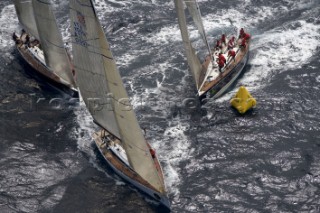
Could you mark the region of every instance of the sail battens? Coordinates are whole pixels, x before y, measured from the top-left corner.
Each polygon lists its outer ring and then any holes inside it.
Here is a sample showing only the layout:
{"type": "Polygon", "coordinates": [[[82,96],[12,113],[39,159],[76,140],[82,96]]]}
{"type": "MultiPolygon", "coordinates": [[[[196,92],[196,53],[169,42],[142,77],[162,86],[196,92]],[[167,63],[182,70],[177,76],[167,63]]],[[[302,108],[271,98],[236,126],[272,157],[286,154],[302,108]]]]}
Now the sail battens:
{"type": "Polygon", "coordinates": [[[31,35],[38,39],[39,39],[39,35],[35,19],[34,14],[34,12],[32,4],[32,0],[13,0],[15,8],[17,13],[17,17],[18,17],[20,23],[27,32],[31,35]]]}
{"type": "Polygon", "coordinates": [[[106,38],[98,19],[91,0],[70,0],[70,8],[72,32],[74,56],[74,63],[85,69],[77,69],[77,82],[84,100],[90,95],[85,92],[88,87],[96,88],[98,98],[110,100],[112,112],[108,112],[102,108],[99,112],[99,116],[92,112],[93,110],[86,101],[85,102],[89,110],[94,118],[101,126],[109,131],[117,137],[121,139],[122,144],[126,152],[130,166],[145,180],[161,193],[165,191],[162,181],[155,167],[154,162],[150,153],[149,148],[145,140],[132,107],[128,111],[127,107],[131,106],[125,89],[106,38]],[[92,72],[103,74],[104,77],[97,78],[92,72]],[[87,38],[92,38],[97,36],[99,40],[87,40],[87,38]],[[122,100],[126,105],[118,105],[122,100]],[[85,73],[85,70],[90,69],[93,71],[85,73]],[[112,96],[107,96],[108,93],[112,96]]]}
{"type": "Polygon", "coordinates": [[[201,83],[200,80],[200,76],[202,68],[202,66],[198,57],[195,52],[190,40],[188,31],[187,26],[185,13],[184,6],[182,2],[182,0],[175,0],[175,5],[177,12],[178,17],[178,21],[181,33],[182,38],[186,53],[188,64],[191,70],[191,72],[195,80],[197,88],[198,90],[201,83]]]}
{"type": "Polygon", "coordinates": [[[50,0],[33,0],[32,3],[34,12],[34,16],[39,34],[39,39],[44,53],[46,64],[49,68],[66,81],[71,85],[76,86],[72,75],[71,68],[70,60],[63,43],[62,37],[58,28],[54,14],[52,10],[50,0]]]}

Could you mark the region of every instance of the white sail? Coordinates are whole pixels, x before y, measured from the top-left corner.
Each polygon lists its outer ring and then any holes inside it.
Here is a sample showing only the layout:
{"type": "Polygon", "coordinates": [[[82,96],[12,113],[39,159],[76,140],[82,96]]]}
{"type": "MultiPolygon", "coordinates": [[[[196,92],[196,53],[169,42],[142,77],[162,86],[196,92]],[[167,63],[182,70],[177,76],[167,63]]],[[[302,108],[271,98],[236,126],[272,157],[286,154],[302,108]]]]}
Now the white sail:
{"type": "MultiPolygon", "coordinates": [[[[99,45],[97,40],[98,36],[96,32],[95,20],[94,17],[84,17],[81,13],[71,9],[71,31],[73,55],[73,62],[75,71],[76,81],[84,101],[95,122],[106,129],[120,139],[120,135],[111,104],[111,97],[107,88],[106,72],[105,72],[101,57],[95,54],[95,48],[99,45]],[[86,32],[90,31],[90,33],[86,32]]],[[[74,5],[79,6],[71,1],[70,4],[73,9],[74,5]]]]}
{"type": "Polygon", "coordinates": [[[196,0],[185,0],[185,5],[186,3],[189,12],[192,17],[195,24],[198,30],[198,31],[207,47],[209,53],[211,56],[211,51],[204,28],[201,16],[201,14],[199,6],[196,0]]]}
{"type": "Polygon", "coordinates": [[[52,10],[50,0],[32,0],[33,7],[35,20],[37,25],[41,47],[44,52],[45,61],[47,66],[59,76],[72,85],[75,86],[75,83],[72,75],[71,68],[70,60],[63,43],[62,37],[57,25],[56,19],[52,10]]]}
{"type": "Polygon", "coordinates": [[[35,20],[34,15],[34,13],[32,5],[32,0],[13,0],[18,18],[20,23],[27,32],[36,38],[39,39],[39,36],[35,20]]]}
{"type": "MultiPolygon", "coordinates": [[[[91,94],[98,98],[105,99],[106,94],[112,93],[112,104],[114,116],[116,121],[110,120],[105,113],[101,113],[102,119],[104,123],[100,123],[105,129],[110,130],[108,125],[117,125],[119,132],[115,135],[119,135],[127,154],[130,165],[136,172],[156,189],[160,192],[164,192],[164,187],[158,173],[148,147],[138,123],[134,112],[130,103],[125,89],[118,71],[107,41],[94,9],[92,0],[70,0],[71,20],[74,56],[74,62],[77,74],[77,80],[82,96],[85,92],[87,97],[91,94]]],[[[97,119],[95,115],[92,116],[97,119]]],[[[114,134],[116,132],[110,131],[114,134]]]]}
{"type": "Polygon", "coordinates": [[[190,41],[187,27],[185,14],[184,7],[184,6],[181,0],[175,0],[175,5],[178,16],[178,21],[184,46],[186,51],[187,58],[189,66],[196,83],[197,88],[198,90],[201,83],[200,81],[199,83],[200,78],[200,74],[202,69],[202,66],[200,62],[190,41]]]}

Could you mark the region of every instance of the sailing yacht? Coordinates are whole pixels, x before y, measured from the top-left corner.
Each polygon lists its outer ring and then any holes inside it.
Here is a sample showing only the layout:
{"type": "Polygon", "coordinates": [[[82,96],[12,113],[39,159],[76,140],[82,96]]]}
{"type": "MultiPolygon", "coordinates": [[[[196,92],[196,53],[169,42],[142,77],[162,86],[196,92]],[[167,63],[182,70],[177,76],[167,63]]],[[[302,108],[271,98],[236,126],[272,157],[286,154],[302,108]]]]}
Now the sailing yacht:
{"type": "Polygon", "coordinates": [[[107,40],[96,13],[92,0],[70,0],[71,31],[73,55],[74,66],[76,73],[76,81],[87,108],[96,123],[102,129],[93,134],[94,141],[98,149],[108,165],[113,169],[115,173],[155,200],[168,209],[170,209],[170,204],[166,192],[163,174],[157,155],[145,139],[129,100],[107,40]]]}
{"type": "MultiPolygon", "coordinates": [[[[179,26],[186,53],[188,64],[196,83],[197,93],[200,99],[205,98],[211,98],[215,99],[221,96],[239,76],[247,62],[249,53],[250,38],[245,37],[241,34],[238,39],[232,38],[232,42],[222,34],[222,37],[225,41],[216,46],[215,48],[211,49],[207,38],[201,16],[199,6],[196,0],[175,0],[175,6],[178,17],[179,26]],[[191,42],[189,36],[186,19],[185,6],[187,7],[189,12],[208,51],[208,54],[204,61],[201,63],[191,42]],[[222,58],[226,59],[221,65],[220,62],[221,57],[222,58]],[[233,46],[228,44],[233,43],[233,46]]],[[[243,32],[246,35],[250,35],[243,32]]]]}
{"type": "Polygon", "coordinates": [[[20,36],[13,34],[13,38],[16,42],[16,46],[19,52],[24,59],[33,69],[61,88],[73,95],[77,95],[77,91],[72,72],[72,65],[68,54],[64,46],[63,40],[58,28],[56,20],[51,5],[50,0],[13,0],[19,21],[23,28],[20,36]]]}

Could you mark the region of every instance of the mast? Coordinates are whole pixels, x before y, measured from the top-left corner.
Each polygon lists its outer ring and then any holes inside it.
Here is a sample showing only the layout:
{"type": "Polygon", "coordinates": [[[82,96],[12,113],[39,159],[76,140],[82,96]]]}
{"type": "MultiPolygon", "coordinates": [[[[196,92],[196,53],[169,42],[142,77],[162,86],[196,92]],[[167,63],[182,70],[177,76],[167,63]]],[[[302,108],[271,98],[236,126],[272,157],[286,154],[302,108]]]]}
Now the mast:
{"type": "Polygon", "coordinates": [[[185,3],[189,11],[190,15],[191,15],[196,26],[198,30],[198,31],[207,47],[212,62],[214,61],[212,55],[210,46],[208,42],[205,30],[203,24],[201,16],[201,12],[198,4],[196,0],[185,0],[185,3]]]}
{"type": "Polygon", "coordinates": [[[42,49],[44,53],[46,64],[50,69],[56,73],[67,82],[75,87],[75,83],[72,75],[71,68],[71,63],[63,42],[62,37],[57,24],[55,16],[53,12],[50,0],[32,0],[32,4],[34,13],[34,17],[36,22],[39,35],[39,39],[41,44],[42,49]]]}
{"type": "Polygon", "coordinates": [[[195,53],[195,51],[191,43],[189,36],[187,27],[186,20],[185,12],[183,4],[181,0],[175,0],[175,5],[178,17],[178,21],[181,34],[186,53],[187,57],[187,60],[192,74],[194,78],[196,83],[197,89],[199,89],[200,85],[200,76],[202,68],[202,66],[199,59],[195,53]]]}
{"type": "MultiPolygon", "coordinates": [[[[92,0],[70,0],[70,8],[72,35],[72,41],[74,53],[74,61],[77,74],[77,81],[82,95],[85,95],[84,99],[88,98],[90,94],[100,99],[104,100],[106,95],[110,94],[108,97],[111,103],[111,106],[114,111],[110,111],[115,119],[106,121],[105,113],[100,114],[105,117],[98,123],[113,134],[120,138],[127,155],[130,166],[145,180],[161,193],[165,192],[164,186],[159,176],[147,144],[144,138],[136,117],[131,105],[114,60],[110,48],[95,11],[92,0]],[[110,131],[110,126],[105,126],[111,124],[117,126],[117,132],[110,131]]],[[[94,113],[90,114],[97,120],[97,118],[94,113]]],[[[103,108],[101,111],[105,111],[103,108]]]]}
{"type": "Polygon", "coordinates": [[[39,39],[38,29],[37,28],[34,16],[34,13],[32,5],[32,0],[13,0],[17,15],[20,23],[25,30],[31,35],[38,39],[39,39]]]}

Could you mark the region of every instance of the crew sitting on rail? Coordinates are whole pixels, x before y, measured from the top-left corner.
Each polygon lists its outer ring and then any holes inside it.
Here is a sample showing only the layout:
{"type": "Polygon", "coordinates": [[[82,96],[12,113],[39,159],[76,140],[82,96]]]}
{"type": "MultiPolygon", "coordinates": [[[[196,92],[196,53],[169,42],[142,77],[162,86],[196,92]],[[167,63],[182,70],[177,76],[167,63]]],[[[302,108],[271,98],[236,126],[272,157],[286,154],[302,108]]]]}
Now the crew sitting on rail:
{"type": "Polygon", "coordinates": [[[15,41],[19,38],[18,37],[15,33],[15,31],[12,35],[13,40],[15,41]]]}
{"type": "Polygon", "coordinates": [[[243,28],[241,28],[240,31],[239,39],[240,38],[247,40],[251,37],[250,34],[245,32],[243,28]]]}
{"type": "Polygon", "coordinates": [[[232,48],[230,51],[229,49],[228,56],[229,58],[230,56],[232,60],[232,57],[235,62],[235,59],[236,53],[232,48]]]}
{"type": "Polygon", "coordinates": [[[241,41],[240,47],[244,48],[245,50],[246,46],[246,39],[243,38],[241,41]]]}
{"type": "Polygon", "coordinates": [[[21,44],[22,43],[20,39],[15,33],[15,31],[12,35],[12,37],[16,44],[21,44]]]}
{"type": "Polygon", "coordinates": [[[251,37],[249,33],[244,33],[243,36],[243,40],[244,38],[247,42],[248,38],[249,40],[250,38],[251,37]]]}
{"type": "Polygon", "coordinates": [[[25,38],[25,43],[28,44],[29,44],[30,40],[30,37],[28,33],[25,38]]]}
{"type": "Polygon", "coordinates": [[[244,48],[246,48],[246,43],[249,38],[250,40],[251,35],[250,37],[250,34],[246,33],[244,33],[242,38],[240,46],[244,48]]]}
{"type": "Polygon", "coordinates": [[[230,40],[228,42],[228,49],[232,49],[234,46],[235,37],[233,35],[230,40]]]}

